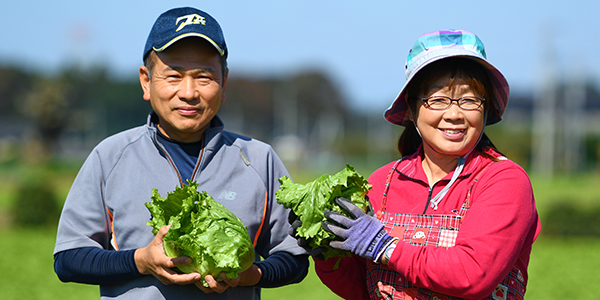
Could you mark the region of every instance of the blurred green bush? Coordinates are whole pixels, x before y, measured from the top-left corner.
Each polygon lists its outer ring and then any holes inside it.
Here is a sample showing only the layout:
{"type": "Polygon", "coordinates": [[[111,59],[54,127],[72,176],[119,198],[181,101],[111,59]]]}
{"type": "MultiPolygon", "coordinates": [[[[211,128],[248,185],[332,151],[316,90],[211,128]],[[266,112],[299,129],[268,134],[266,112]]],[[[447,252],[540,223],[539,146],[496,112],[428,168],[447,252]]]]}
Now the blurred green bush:
{"type": "Polygon", "coordinates": [[[13,225],[20,227],[37,227],[56,226],[60,212],[60,209],[55,192],[52,187],[51,182],[47,180],[29,180],[25,181],[20,181],[19,185],[16,190],[15,199],[12,205],[11,213],[13,221],[13,225]]]}
{"type": "Polygon", "coordinates": [[[578,200],[574,199],[562,199],[564,200],[554,202],[548,206],[545,214],[542,218],[542,231],[545,236],[564,237],[600,237],[600,223],[597,218],[600,214],[600,203],[594,204],[580,205],[578,200]]]}

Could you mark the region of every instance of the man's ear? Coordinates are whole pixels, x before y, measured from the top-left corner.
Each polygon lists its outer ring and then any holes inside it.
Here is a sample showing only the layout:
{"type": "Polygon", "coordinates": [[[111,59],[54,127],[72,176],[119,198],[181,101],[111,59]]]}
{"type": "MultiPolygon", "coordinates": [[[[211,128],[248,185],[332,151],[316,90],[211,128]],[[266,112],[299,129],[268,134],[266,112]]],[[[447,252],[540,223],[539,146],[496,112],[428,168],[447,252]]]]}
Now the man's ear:
{"type": "Polygon", "coordinates": [[[139,78],[140,82],[143,92],[143,99],[147,101],[151,100],[150,99],[150,85],[151,75],[149,69],[145,66],[141,66],[139,70],[139,78]]]}

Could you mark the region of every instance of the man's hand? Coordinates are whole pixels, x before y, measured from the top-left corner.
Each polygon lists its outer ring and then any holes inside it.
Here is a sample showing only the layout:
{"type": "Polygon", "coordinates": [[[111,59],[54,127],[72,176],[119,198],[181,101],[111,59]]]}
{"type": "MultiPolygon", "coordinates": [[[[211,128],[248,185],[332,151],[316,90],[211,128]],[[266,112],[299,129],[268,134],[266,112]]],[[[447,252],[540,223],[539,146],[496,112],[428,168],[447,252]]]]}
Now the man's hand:
{"type": "Polygon", "coordinates": [[[163,226],[149,245],[143,248],[136,249],[134,256],[136,265],[141,274],[152,275],[161,281],[164,285],[175,284],[185,285],[193,283],[197,281],[201,278],[199,273],[179,274],[171,269],[173,268],[191,263],[191,259],[188,257],[179,257],[171,258],[165,255],[164,250],[163,239],[167,232],[168,232],[169,226],[163,226]]]}
{"type": "Polygon", "coordinates": [[[324,247],[318,247],[314,249],[310,245],[312,238],[299,237],[297,234],[297,229],[302,226],[302,222],[298,216],[291,209],[288,215],[288,223],[291,225],[288,231],[289,235],[297,240],[297,244],[301,247],[310,255],[315,259],[324,260],[325,258],[322,252],[327,249],[324,247]]]}
{"type": "Polygon", "coordinates": [[[195,282],[196,286],[200,289],[206,293],[213,293],[211,292],[223,293],[226,289],[230,287],[243,286],[252,286],[256,284],[260,281],[262,274],[261,270],[259,269],[257,265],[253,264],[250,268],[243,272],[239,274],[237,278],[232,279],[228,279],[223,271],[220,275],[222,281],[217,281],[214,277],[210,275],[206,275],[204,278],[209,287],[205,287],[200,281],[195,282]]]}

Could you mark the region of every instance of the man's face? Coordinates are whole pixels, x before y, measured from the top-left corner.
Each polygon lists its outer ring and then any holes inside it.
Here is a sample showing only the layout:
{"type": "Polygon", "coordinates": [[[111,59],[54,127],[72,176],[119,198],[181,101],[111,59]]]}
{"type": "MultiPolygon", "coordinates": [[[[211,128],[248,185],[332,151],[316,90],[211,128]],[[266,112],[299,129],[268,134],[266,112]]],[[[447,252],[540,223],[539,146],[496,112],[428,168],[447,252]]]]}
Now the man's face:
{"type": "Polygon", "coordinates": [[[221,69],[220,56],[214,47],[201,38],[185,38],[159,53],[153,53],[152,74],[148,74],[148,69],[142,65],[139,72],[140,81],[144,92],[143,96],[146,101],[150,101],[152,107],[159,117],[159,130],[168,137],[174,140],[182,142],[192,142],[199,141],[212,119],[217,113],[221,103],[225,101],[225,87],[227,79],[227,74],[223,74],[221,69]]]}

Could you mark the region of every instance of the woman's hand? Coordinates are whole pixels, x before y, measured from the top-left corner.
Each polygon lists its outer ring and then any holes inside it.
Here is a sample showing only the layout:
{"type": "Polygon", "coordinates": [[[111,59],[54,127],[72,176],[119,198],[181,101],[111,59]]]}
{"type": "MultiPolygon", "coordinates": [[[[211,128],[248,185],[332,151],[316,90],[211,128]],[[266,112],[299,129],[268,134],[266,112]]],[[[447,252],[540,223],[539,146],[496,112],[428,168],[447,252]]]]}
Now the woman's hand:
{"type": "Polygon", "coordinates": [[[384,251],[392,242],[394,238],[387,234],[382,223],[377,218],[370,214],[364,212],[350,201],[342,197],[335,198],[335,200],[342,210],[348,213],[351,217],[329,210],[325,210],[325,217],[329,220],[322,223],[322,228],[336,236],[337,240],[332,241],[328,244],[334,248],[349,251],[360,256],[374,261],[379,262],[384,251]]]}

